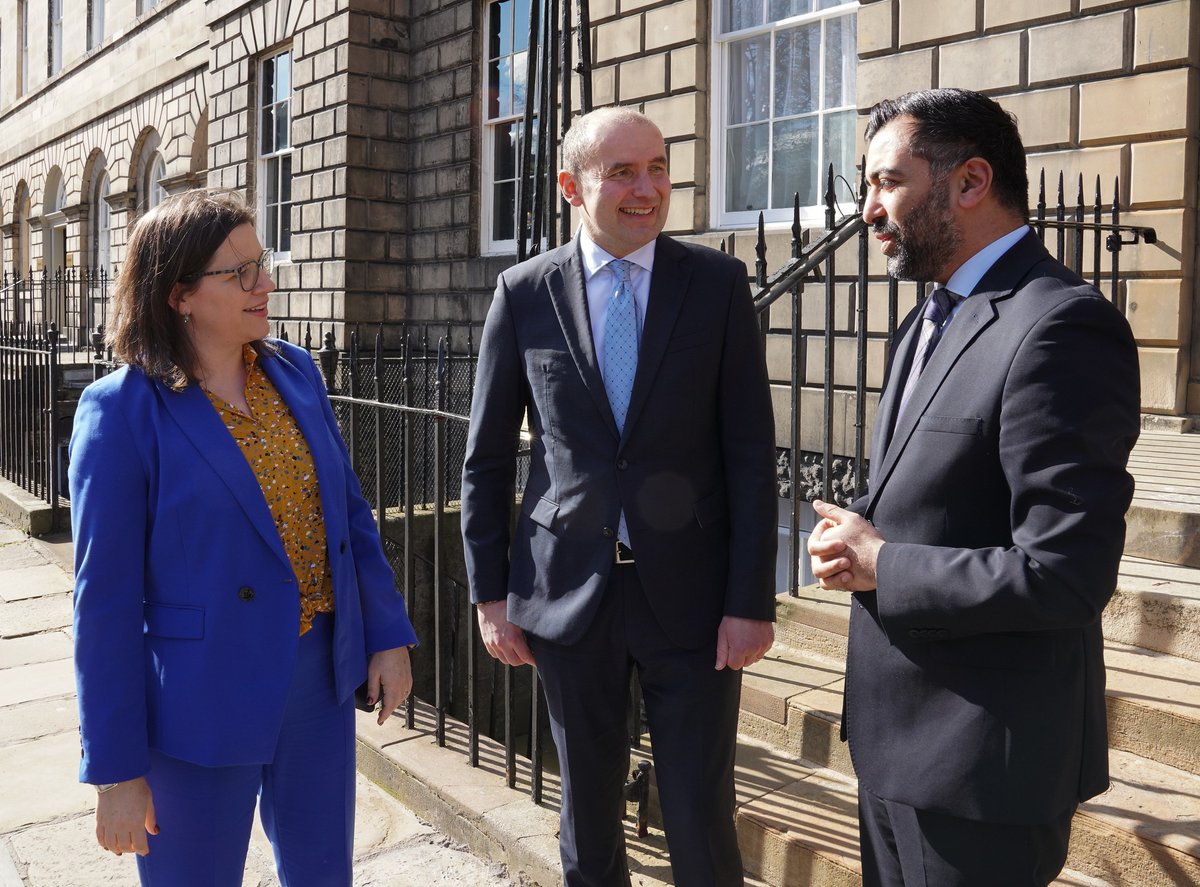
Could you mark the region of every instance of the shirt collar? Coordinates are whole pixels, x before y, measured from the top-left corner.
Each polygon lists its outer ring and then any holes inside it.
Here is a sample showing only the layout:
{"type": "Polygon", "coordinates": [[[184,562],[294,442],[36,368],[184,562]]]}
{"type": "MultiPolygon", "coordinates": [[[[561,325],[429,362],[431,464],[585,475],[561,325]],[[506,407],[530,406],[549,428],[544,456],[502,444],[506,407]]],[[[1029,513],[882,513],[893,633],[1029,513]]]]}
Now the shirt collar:
{"type": "Polygon", "coordinates": [[[1018,242],[1029,230],[1029,226],[1023,224],[1018,228],[999,238],[980,250],[960,266],[948,280],[945,287],[954,293],[966,297],[971,295],[983,277],[1003,254],[1018,242]]]}
{"type": "MultiPolygon", "coordinates": [[[[593,276],[616,258],[595,243],[582,227],[579,231],[580,250],[583,261],[585,282],[590,281],[593,276]]],[[[656,238],[636,250],[622,257],[638,267],[648,272],[652,271],[654,262],[656,238]]]]}

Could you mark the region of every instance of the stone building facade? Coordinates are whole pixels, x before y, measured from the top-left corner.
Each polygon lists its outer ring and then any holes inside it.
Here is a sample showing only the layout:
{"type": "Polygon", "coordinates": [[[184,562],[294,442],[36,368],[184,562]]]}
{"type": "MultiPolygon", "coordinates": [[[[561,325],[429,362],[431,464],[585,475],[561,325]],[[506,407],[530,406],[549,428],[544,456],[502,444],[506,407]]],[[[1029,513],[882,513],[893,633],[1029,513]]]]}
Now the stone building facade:
{"type": "MultiPolygon", "coordinates": [[[[295,336],[308,319],[332,325],[341,342],[344,324],[385,322],[393,341],[400,321],[479,322],[486,311],[496,274],[515,259],[514,161],[520,111],[532,92],[523,81],[530,0],[93,0],[62,12],[74,0],[0,0],[0,234],[4,270],[120,264],[128,225],[160,196],[200,184],[242,189],[259,208],[261,237],[283,257],[271,313],[295,336]]],[[[1141,347],[1144,409],[1167,416],[1200,415],[1200,360],[1197,215],[1200,126],[1200,2],[1190,0],[590,0],[593,103],[637,105],[658,122],[668,142],[674,186],[668,232],[727,245],[750,263],[754,220],[765,211],[772,268],[787,256],[791,192],[802,192],[806,225],[821,226],[822,169],[830,162],[848,181],[837,185],[840,204],[851,207],[864,113],[877,99],[920,87],[958,85],[989,92],[1019,116],[1033,171],[1089,182],[1119,183],[1123,220],[1156,227],[1158,244],[1127,247],[1121,254],[1126,309],[1141,347]]],[[[769,345],[774,378],[791,365],[786,336],[769,345]]],[[[877,383],[883,349],[873,349],[869,377],[877,383]]],[[[784,329],[791,320],[775,311],[771,324],[784,329]]]]}

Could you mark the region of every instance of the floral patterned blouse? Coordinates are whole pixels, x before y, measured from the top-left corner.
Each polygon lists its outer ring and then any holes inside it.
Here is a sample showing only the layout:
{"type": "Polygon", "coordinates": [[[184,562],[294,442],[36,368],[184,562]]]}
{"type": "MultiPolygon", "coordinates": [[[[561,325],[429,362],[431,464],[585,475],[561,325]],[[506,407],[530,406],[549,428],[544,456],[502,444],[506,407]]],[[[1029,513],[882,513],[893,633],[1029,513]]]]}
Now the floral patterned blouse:
{"type": "Polygon", "coordinates": [[[327,542],[317,476],[310,449],[289,408],[258,363],[258,353],[247,345],[244,350],[247,371],[246,400],[251,412],[248,416],[215,394],[205,391],[211,402],[242,451],[258,481],[295,575],[300,593],[300,634],[309,631],[314,614],[334,611],[331,574],[327,552],[327,542]]]}

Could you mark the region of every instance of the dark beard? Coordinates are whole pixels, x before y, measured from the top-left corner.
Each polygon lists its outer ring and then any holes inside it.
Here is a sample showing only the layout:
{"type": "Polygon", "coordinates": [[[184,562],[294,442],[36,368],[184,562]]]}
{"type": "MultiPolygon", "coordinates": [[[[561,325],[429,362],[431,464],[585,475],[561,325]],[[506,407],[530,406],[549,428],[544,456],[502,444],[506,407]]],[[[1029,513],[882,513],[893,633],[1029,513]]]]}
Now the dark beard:
{"type": "Polygon", "coordinates": [[[895,248],[894,254],[886,258],[889,276],[902,280],[928,281],[935,279],[950,257],[959,247],[962,237],[949,210],[949,195],[945,178],[933,182],[925,198],[908,212],[903,228],[893,221],[877,221],[874,225],[875,230],[892,237],[895,248]]]}

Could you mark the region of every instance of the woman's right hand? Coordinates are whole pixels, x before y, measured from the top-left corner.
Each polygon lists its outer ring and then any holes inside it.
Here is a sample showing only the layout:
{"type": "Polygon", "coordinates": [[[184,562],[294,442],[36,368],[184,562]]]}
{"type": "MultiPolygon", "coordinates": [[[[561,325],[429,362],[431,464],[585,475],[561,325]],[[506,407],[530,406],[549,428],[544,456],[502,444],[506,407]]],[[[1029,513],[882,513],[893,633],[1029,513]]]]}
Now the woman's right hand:
{"type": "Polygon", "coordinates": [[[143,856],[149,853],[147,833],[157,835],[158,829],[151,791],[144,777],[118,783],[115,787],[98,795],[96,813],[96,837],[101,847],[118,855],[124,852],[134,852],[143,856]]]}

